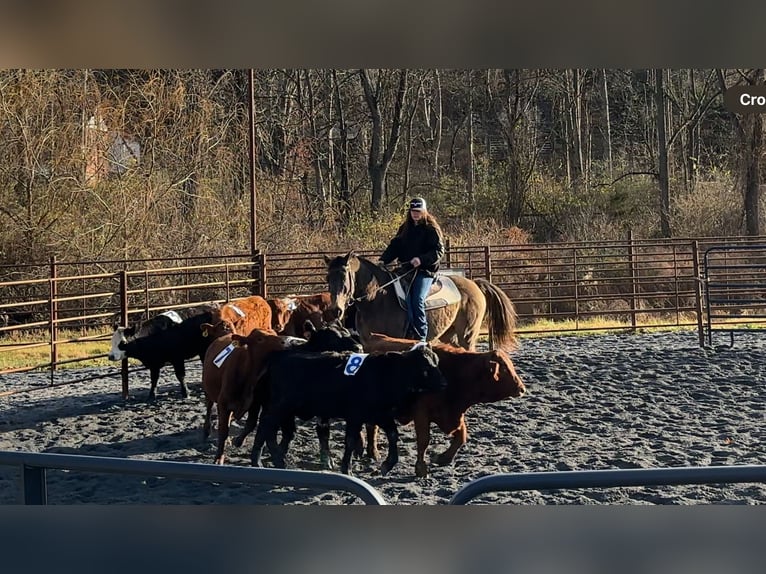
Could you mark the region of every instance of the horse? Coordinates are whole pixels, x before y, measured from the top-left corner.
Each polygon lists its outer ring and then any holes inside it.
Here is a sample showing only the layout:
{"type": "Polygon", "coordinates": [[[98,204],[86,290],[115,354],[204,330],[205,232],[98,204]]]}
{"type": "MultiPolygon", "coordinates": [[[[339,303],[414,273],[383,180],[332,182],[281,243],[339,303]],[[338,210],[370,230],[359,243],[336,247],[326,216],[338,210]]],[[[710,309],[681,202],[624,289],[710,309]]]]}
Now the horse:
{"type": "MultiPolygon", "coordinates": [[[[336,314],[342,319],[351,304],[356,310],[356,328],[361,338],[363,346],[373,332],[405,338],[407,325],[407,313],[399,302],[393,286],[396,276],[373,262],[350,251],[345,255],[332,258],[324,256],[327,267],[326,280],[336,314]]],[[[427,308],[428,339],[451,343],[470,351],[475,350],[483,319],[486,314],[490,340],[495,348],[508,352],[518,348],[516,329],[517,317],[514,305],[510,299],[501,289],[484,279],[473,280],[460,276],[450,276],[460,296],[457,302],[433,308],[427,308]]]]}

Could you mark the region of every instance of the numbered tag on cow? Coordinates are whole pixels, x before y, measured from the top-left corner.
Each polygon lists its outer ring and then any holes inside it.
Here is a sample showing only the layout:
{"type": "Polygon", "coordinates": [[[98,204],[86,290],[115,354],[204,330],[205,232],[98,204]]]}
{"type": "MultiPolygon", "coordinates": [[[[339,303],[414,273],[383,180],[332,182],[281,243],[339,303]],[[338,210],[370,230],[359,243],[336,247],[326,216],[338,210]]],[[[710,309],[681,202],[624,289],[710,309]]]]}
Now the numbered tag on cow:
{"type": "Polygon", "coordinates": [[[351,376],[355,375],[365,360],[369,355],[368,353],[355,353],[350,355],[349,359],[348,359],[344,370],[344,374],[351,376]]]}
{"type": "Polygon", "coordinates": [[[216,356],[213,361],[216,367],[220,368],[221,366],[231,353],[236,347],[235,343],[230,343],[221,351],[216,356]]]}
{"type": "Polygon", "coordinates": [[[182,319],[179,314],[175,311],[170,310],[159,314],[167,317],[176,323],[182,323],[182,319]]]}
{"type": "Polygon", "coordinates": [[[231,309],[241,317],[245,317],[246,313],[241,310],[240,308],[235,305],[230,303],[229,306],[231,309]]]}

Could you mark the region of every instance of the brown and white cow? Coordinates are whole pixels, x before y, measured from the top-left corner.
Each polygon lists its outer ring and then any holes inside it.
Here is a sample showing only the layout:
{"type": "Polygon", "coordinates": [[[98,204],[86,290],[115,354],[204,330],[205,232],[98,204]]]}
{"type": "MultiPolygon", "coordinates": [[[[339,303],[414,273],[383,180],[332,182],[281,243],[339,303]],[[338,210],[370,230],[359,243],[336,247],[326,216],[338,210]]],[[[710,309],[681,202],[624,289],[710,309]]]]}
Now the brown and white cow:
{"type": "MultiPolygon", "coordinates": [[[[479,403],[490,403],[512,397],[521,397],[525,392],[525,387],[507,354],[501,351],[473,352],[446,344],[440,343],[431,346],[439,358],[439,367],[448,383],[444,390],[420,396],[410,412],[401,413],[397,420],[402,424],[415,423],[417,449],[416,474],[419,478],[427,476],[428,472],[424,457],[430,441],[430,424],[434,423],[452,438],[449,448],[434,458],[436,464],[443,466],[451,463],[458,451],[467,441],[467,430],[464,413],[472,406],[479,403]]],[[[394,351],[402,351],[412,348],[416,341],[395,338],[373,332],[365,345],[365,351],[372,353],[394,351]]],[[[368,437],[367,450],[368,454],[377,461],[378,455],[374,427],[368,427],[368,437]]]]}
{"type": "MultiPolygon", "coordinates": [[[[337,310],[332,308],[332,300],[329,292],[321,292],[316,294],[270,299],[269,303],[272,313],[272,322],[271,327],[279,334],[291,336],[301,336],[306,320],[310,320],[318,330],[323,324],[331,322],[337,318],[337,310]]],[[[343,322],[346,327],[353,328],[348,322],[343,322]]]]}
{"type": "Polygon", "coordinates": [[[243,335],[247,335],[254,329],[258,329],[267,330],[271,329],[272,314],[270,306],[264,298],[256,295],[249,297],[233,300],[221,305],[220,309],[213,312],[213,319],[211,323],[216,323],[221,320],[225,320],[230,322],[234,328],[235,333],[243,335]]]}

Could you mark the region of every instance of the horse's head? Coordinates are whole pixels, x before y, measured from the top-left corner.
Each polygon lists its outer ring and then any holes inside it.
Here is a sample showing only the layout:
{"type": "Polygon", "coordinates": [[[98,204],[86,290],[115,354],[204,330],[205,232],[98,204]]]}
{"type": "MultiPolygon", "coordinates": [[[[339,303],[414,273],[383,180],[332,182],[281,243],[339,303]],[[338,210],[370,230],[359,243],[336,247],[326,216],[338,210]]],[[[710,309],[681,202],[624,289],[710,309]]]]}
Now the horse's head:
{"type": "Polygon", "coordinates": [[[324,259],[327,265],[327,274],[326,278],[331,299],[331,304],[330,308],[335,310],[336,317],[341,320],[345,311],[351,300],[355,297],[356,285],[356,274],[360,267],[359,259],[353,251],[349,251],[346,255],[331,258],[324,255],[324,259]]]}

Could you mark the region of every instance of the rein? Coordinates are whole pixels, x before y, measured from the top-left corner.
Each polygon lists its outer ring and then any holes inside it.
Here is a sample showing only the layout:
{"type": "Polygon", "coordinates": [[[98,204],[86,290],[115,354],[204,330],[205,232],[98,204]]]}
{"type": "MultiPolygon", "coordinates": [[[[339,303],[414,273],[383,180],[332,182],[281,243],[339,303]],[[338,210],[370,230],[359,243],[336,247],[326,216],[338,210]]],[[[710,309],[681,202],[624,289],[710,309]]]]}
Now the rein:
{"type": "MultiPolygon", "coordinates": [[[[406,272],[400,275],[396,275],[392,280],[388,282],[378,286],[373,293],[375,294],[384,288],[394,283],[398,280],[406,276],[418,269],[414,267],[406,272]]],[[[349,298],[348,306],[349,306],[356,302],[363,301],[370,295],[366,294],[360,297],[353,297],[349,298]]]]}

